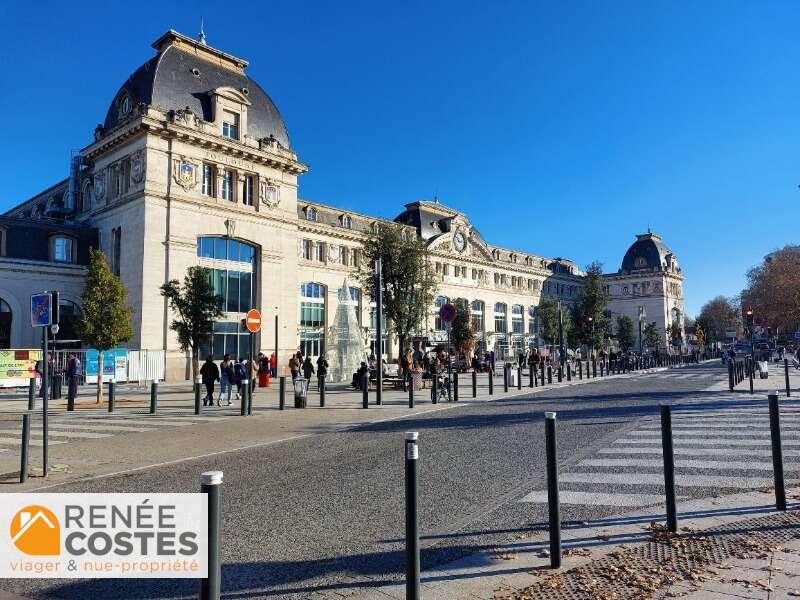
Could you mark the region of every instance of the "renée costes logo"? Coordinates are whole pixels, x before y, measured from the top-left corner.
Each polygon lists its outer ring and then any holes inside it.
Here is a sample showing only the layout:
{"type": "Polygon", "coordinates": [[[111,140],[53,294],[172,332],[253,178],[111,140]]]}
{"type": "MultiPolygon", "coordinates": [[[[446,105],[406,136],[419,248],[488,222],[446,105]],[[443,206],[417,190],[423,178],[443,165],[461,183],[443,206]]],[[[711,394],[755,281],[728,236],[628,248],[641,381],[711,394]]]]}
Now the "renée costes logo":
{"type": "Polygon", "coordinates": [[[25,494],[0,494],[0,523],[5,523],[7,535],[0,534],[5,551],[0,559],[0,577],[13,578],[203,578],[207,576],[207,495],[200,494],[25,494]]]}

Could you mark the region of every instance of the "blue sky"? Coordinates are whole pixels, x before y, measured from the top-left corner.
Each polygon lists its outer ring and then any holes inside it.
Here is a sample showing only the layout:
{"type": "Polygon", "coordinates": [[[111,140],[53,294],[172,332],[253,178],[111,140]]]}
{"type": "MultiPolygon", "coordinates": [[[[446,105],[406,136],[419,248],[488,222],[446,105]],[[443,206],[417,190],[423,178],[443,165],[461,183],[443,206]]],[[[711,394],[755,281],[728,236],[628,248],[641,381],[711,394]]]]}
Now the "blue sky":
{"type": "Polygon", "coordinates": [[[1,211],[66,176],[69,150],[87,145],[121,82],[154,53],[148,45],[169,27],[195,36],[203,14],[209,44],[250,60],[249,74],[269,92],[287,122],[293,146],[312,170],[301,179],[301,197],[393,218],[406,202],[438,195],[443,203],[465,211],[489,242],[547,255],[568,257],[583,265],[597,258],[614,271],[635,234],[652,227],[679,256],[686,276],[686,309],[692,315],[711,296],[739,292],[746,270],[775,248],[798,240],[799,203],[800,81],[800,3],[794,2],[345,2],[293,1],[247,2],[17,3],[7,5],[0,26],[0,45],[5,81],[0,107],[7,117],[0,154],[5,183],[0,196],[1,211]]]}

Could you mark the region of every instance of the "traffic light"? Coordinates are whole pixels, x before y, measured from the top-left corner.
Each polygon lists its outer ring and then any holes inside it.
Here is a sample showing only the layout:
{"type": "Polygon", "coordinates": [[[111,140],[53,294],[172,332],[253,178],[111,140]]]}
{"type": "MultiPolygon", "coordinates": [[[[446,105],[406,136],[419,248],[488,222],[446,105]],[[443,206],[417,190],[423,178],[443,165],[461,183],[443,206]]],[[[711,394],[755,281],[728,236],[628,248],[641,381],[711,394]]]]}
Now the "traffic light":
{"type": "Polygon", "coordinates": [[[753,327],[754,319],[753,314],[753,310],[752,308],[748,308],[745,313],[746,317],[746,325],[751,328],[753,327]]]}

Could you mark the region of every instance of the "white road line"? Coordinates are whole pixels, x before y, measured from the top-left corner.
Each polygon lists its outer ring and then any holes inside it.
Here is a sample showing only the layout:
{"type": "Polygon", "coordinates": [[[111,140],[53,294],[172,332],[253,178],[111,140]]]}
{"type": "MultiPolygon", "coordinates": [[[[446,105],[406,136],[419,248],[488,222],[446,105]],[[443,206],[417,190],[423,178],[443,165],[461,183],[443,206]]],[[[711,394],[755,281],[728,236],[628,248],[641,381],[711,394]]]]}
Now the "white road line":
{"type": "MultiPolygon", "coordinates": [[[[659,473],[567,473],[560,476],[560,481],[566,483],[622,484],[627,485],[664,485],[664,475],[659,473]]],[[[768,487],[774,485],[773,478],[701,475],[691,475],[675,474],[675,485],[682,487],[710,487],[733,488],[747,488],[768,487]]]]}
{"type": "Polygon", "coordinates": [[[49,427],[52,429],[72,429],[110,431],[127,432],[141,432],[154,431],[157,429],[151,428],[133,427],[118,425],[97,425],[73,424],[69,424],[62,422],[57,423],[50,423],[49,427]]]}
{"type": "MultiPolygon", "coordinates": [[[[102,438],[111,437],[112,434],[93,433],[67,432],[50,430],[48,435],[58,437],[85,438],[97,439],[102,438]]],[[[21,431],[13,430],[4,430],[0,429],[0,434],[21,435],[21,431]]],[[[41,436],[42,434],[41,429],[32,430],[32,436],[41,436]]]]}
{"type": "MultiPolygon", "coordinates": [[[[758,440],[742,439],[720,438],[711,438],[707,437],[703,438],[689,437],[686,438],[674,437],[673,442],[678,445],[688,446],[697,445],[717,445],[750,446],[771,445],[770,439],[758,440]]],[[[661,442],[660,438],[637,438],[633,439],[619,439],[612,442],[615,444],[651,444],[660,446],[661,442]]],[[[800,440],[782,440],[782,446],[800,446],[800,440]]]]}
{"type": "MultiPolygon", "coordinates": [[[[746,448],[674,448],[674,454],[678,455],[697,456],[716,456],[720,457],[737,456],[772,457],[771,450],[765,450],[746,448]]],[[[660,445],[651,447],[609,448],[604,448],[597,451],[601,454],[624,455],[653,455],[662,456],[662,450],[660,445]]],[[[783,456],[800,457],[800,450],[783,449],[783,456]]]]}
{"type": "Polygon", "coordinates": [[[126,418],[122,419],[106,419],[92,418],[80,421],[80,423],[103,424],[138,425],[152,425],[175,426],[185,426],[194,424],[188,421],[161,420],[158,416],[151,419],[130,419],[126,418]]]}
{"type": "MultiPolygon", "coordinates": [[[[709,432],[702,429],[695,429],[675,428],[675,437],[693,435],[700,436],[707,435],[709,432]]],[[[757,437],[769,437],[770,433],[768,427],[765,430],[755,429],[745,432],[736,431],[734,435],[738,436],[757,437]]],[[[647,437],[654,436],[660,438],[661,432],[657,430],[641,431],[635,430],[628,432],[628,435],[639,437],[647,437]]],[[[800,431],[782,430],[781,433],[782,438],[785,437],[792,438],[800,436],[800,431]]]]}
{"type": "MultiPolygon", "coordinates": [[[[773,466],[771,462],[753,461],[726,461],[682,459],[675,459],[675,466],[681,468],[717,470],[725,470],[732,469],[773,471],[773,466]]],[[[659,468],[663,467],[663,460],[655,459],[587,459],[580,462],[577,466],[606,467],[654,467],[659,468]]],[[[786,470],[799,470],[800,466],[796,468],[786,470]]]]}
{"type": "MultiPolygon", "coordinates": [[[[747,423],[743,423],[739,420],[734,422],[724,423],[715,422],[713,423],[701,423],[695,422],[684,424],[677,424],[673,421],[673,431],[684,429],[699,428],[724,429],[769,429],[769,422],[767,418],[761,419],[757,422],[747,423]]],[[[656,424],[651,425],[641,425],[640,430],[660,430],[661,425],[656,424]]],[[[795,423],[790,423],[787,429],[791,429],[796,426],[795,423]]]]}
{"type": "MultiPolygon", "coordinates": [[[[5,438],[0,438],[0,444],[5,445],[17,446],[21,445],[21,439],[5,438]]],[[[43,441],[39,440],[31,439],[29,443],[33,446],[42,446],[43,441]]],[[[68,443],[65,441],[50,440],[48,445],[60,444],[68,443]]]]}
{"type": "MultiPolygon", "coordinates": [[[[664,496],[653,494],[634,494],[630,493],[622,494],[573,491],[561,490],[559,494],[559,500],[561,504],[570,505],[615,506],[637,507],[664,503],[664,496]]],[[[547,491],[533,491],[518,501],[522,503],[535,503],[539,504],[548,502],[547,491]]]]}

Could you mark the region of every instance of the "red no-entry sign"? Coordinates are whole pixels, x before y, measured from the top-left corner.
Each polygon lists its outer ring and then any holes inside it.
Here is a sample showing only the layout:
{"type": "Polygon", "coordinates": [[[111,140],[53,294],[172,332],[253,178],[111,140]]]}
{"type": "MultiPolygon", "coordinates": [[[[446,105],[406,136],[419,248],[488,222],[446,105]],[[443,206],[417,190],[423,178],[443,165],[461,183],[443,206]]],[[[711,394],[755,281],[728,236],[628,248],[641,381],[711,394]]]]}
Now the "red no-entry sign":
{"type": "Polygon", "coordinates": [[[247,330],[251,333],[255,333],[261,330],[261,313],[256,309],[251,309],[246,313],[245,322],[245,326],[247,330]]]}

